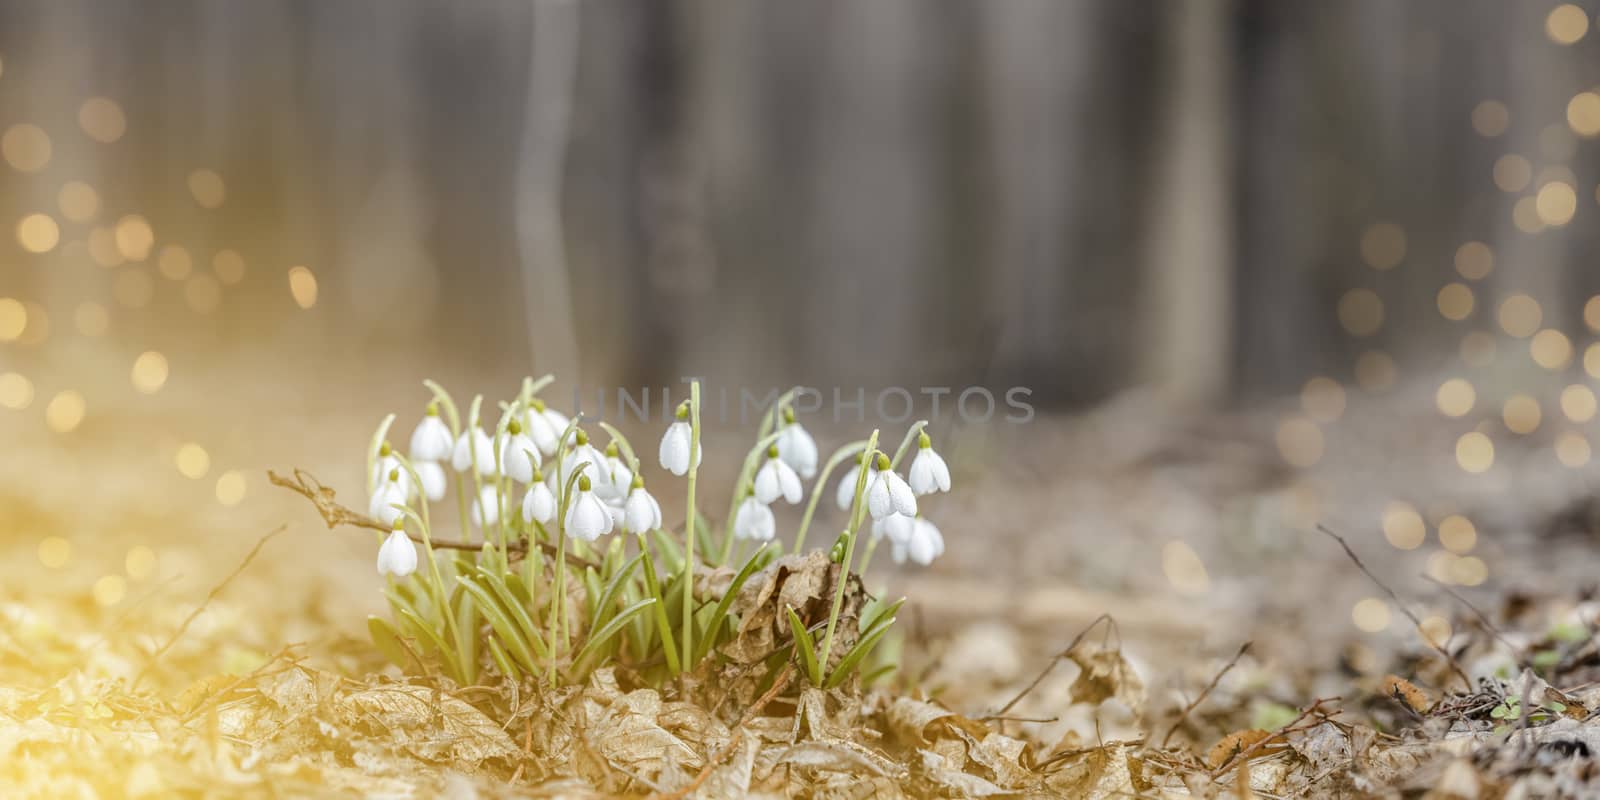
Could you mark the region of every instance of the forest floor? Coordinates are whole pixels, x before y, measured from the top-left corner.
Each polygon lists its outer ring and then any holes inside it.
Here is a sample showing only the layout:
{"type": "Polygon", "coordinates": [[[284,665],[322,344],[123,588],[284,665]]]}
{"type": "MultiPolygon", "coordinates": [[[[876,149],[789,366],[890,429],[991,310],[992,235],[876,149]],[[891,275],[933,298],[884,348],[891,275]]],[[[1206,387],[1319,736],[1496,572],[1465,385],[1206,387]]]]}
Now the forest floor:
{"type": "MultiPolygon", "coordinates": [[[[703,694],[637,689],[604,669],[577,688],[458,687],[390,667],[365,638],[365,616],[383,611],[369,531],[327,530],[304,500],[266,485],[265,468],[303,467],[353,494],[371,419],[319,413],[212,432],[217,456],[205,482],[180,477],[170,467],[178,443],[69,445],[42,429],[16,437],[0,486],[0,797],[344,796],[406,797],[697,796],[1425,797],[1594,796],[1600,752],[1600,605],[1590,596],[1594,546],[1584,478],[1503,450],[1507,472],[1491,492],[1462,486],[1429,426],[1373,412],[1407,440],[1364,427],[1361,408],[1352,407],[1315,468],[1288,470],[1273,447],[1274,408],[1234,419],[1183,420],[1128,396],[1082,418],[1037,420],[1024,431],[954,431],[948,453],[961,489],[935,508],[949,551],[931,570],[879,566],[868,586],[908,597],[898,675],[870,689],[817,690],[790,680],[756,702],[708,707],[703,694]],[[1401,500],[1421,518],[1427,541],[1412,544],[1382,522],[1401,500]],[[235,466],[248,482],[245,503],[219,505],[210,477],[235,466]],[[1475,521],[1474,542],[1439,543],[1440,519],[1456,513],[1475,521]]],[[[109,412],[92,423],[110,428],[151,424],[150,418],[109,412]]]]}

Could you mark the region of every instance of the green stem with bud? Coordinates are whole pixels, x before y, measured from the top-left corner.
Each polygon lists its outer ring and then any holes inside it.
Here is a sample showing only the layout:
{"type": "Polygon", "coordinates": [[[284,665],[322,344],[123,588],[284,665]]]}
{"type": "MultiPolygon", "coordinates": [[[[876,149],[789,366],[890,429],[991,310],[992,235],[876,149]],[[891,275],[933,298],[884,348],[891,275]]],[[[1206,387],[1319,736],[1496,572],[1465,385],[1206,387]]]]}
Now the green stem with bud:
{"type": "Polygon", "coordinates": [[[691,656],[693,649],[693,588],[694,578],[696,533],[696,490],[701,432],[700,407],[700,383],[694,380],[690,385],[689,416],[691,435],[687,478],[685,555],[682,582],[682,623],[683,627],[681,664],[685,670],[692,667],[691,656]]]}
{"type": "MultiPolygon", "coordinates": [[[[863,468],[858,475],[850,523],[846,531],[846,547],[840,570],[820,657],[820,662],[823,673],[827,673],[834,638],[852,561],[866,503],[865,498],[868,470],[864,459],[863,468]]],[[[875,429],[866,441],[865,452],[869,460],[875,454],[880,431],[875,429]]]]}
{"type": "Polygon", "coordinates": [[[858,453],[867,446],[867,440],[860,440],[840,447],[827,461],[814,484],[812,492],[798,529],[793,552],[802,553],[808,530],[820,498],[824,494],[827,481],[833,471],[837,466],[858,453]]]}

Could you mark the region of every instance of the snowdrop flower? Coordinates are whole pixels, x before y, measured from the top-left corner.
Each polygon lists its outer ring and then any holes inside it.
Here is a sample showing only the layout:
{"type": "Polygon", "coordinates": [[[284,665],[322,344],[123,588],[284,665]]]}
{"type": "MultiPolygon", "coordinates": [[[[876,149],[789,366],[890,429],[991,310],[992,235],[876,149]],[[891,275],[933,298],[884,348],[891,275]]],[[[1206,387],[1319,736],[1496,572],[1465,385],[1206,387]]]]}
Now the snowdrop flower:
{"type": "Polygon", "coordinates": [[[442,499],[446,490],[447,479],[445,471],[439,463],[431,461],[416,462],[413,466],[421,483],[423,494],[431,501],[436,502],[442,499]]]}
{"type": "Polygon", "coordinates": [[[774,445],[768,448],[768,459],[755,476],[753,488],[755,498],[764,504],[770,504],[781,496],[792,505],[798,503],[802,497],[802,489],[799,478],[794,469],[780,457],[778,447],[774,445]]]}
{"type": "Polygon", "coordinates": [[[734,521],[734,538],[761,541],[769,541],[775,537],[775,521],[774,514],[768,506],[760,501],[752,494],[745,499],[738,508],[734,521]]]}
{"type": "Polygon", "coordinates": [[[475,466],[476,473],[481,476],[492,476],[496,474],[493,442],[481,428],[475,427],[467,431],[463,431],[455,444],[452,457],[452,466],[458,472],[464,472],[475,466]]]}
{"type": "Polygon", "coordinates": [[[409,498],[406,486],[400,482],[401,470],[393,467],[384,477],[382,482],[372,494],[369,504],[369,515],[384,525],[392,525],[403,516],[398,506],[404,506],[409,498]]]}
{"type": "Polygon", "coordinates": [[[566,416],[557,411],[548,408],[540,398],[533,398],[525,416],[524,423],[525,428],[541,453],[546,456],[553,456],[560,447],[560,439],[570,422],[566,416]]]}
{"type": "MultiPolygon", "coordinates": [[[[865,456],[858,455],[855,464],[843,477],[836,491],[836,504],[841,511],[848,511],[853,503],[855,497],[856,485],[865,456]]],[[[870,468],[866,487],[871,488],[877,473],[877,468],[875,464],[870,468]]]]}
{"type": "Polygon", "coordinates": [[[380,546],[376,563],[377,569],[380,575],[392,575],[396,577],[406,577],[416,570],[418,559],[415,546],[407,536],[402,527],[396,527],[380,546]]]}
{"type": "Polygon", "coordinates": [[[410,442],[410,457],[415,462],[432,462],[445,460],[450,457],[453,451],[453,438],[448,428],[440,418],[437,403],[430,403],[427,407],[425,415],[413,432],[410,442]]]}
{"type": "Polygon", "coordinates": [[[633,482],[634,475],[618,454],[618,445],[614,442],[607,444],[603,466],[605,480],[601,482],[601,488],[606,490],[605,494],[609,495],[609,499],[615,500],[620,505],[633,482]]]}
{"type": "MultiPolygon", "coordinates": [[[[689,407],[686,401],[679,406],[676,412],[676,421],[669,426],[661,441],[659,449],[659,458],[661,466],[676,475],[683,476],[689,471],[691,459],[690,454],[692,446],[692,428],[689,420],[689,407]]],[[[698,464],[700,453],[697,448],[693,460],[698,464]]]]}
{"type": "Polygon", "coordinates": [[[522,517],[525,522],[532,523],[548,524],[554,519],[556,512],[556,499],[551,489],[545,481],[541,472],[535,470],[532,483],[523,500],[522,507],[522,517]]]}
{"type": "Polygon", "coordinates": [[[409,473],[405,470],[389,443],[386,441],[381,444],[378,458],[374,466],[371,484],[375,485],[382,482],[391,472],[398,471],[398,481],[408,501],[414,494],[409,473]]]}
{"type": "Polygon", "coordinates": [[[587,541],[594,541],[603,534],[608,533],[613,529],[614,521],[606,505],[593,494],[591,480],[585,475],[578,479],[578,492],[568,508],[564,522],[564,532],[572,538],[587,541]]]}
{"type": "Polygon", "coordinates": [[[815,440],[796,420],[792,408],[784,408],[785,425],[780,432],[777,444],[780,457],[802,477],[809,480],[814,476],[817,470],[818,453],[815,440]]]}
{"type": "Polygon", "coordinates": [[[662,514],[659,504],[644,487],[642,478],[635,476],[632,480],[631,488],[625,504],[624,530],[636,534],[640,534],[660,528],[662,524],[662,514]]]}
{"type": "Polygon", "coordinates": [[[500,465],[506,476],[519,483],[526,484],[532,482],[534,472],[542,463],[537,445],[523,430],[521,424],[514,419],[509,422],[507,429],[508,436],[502,448],[500,459],[500,465]]]}
{"type": "Polygon", "coordinates": [[[895,513],[913,517],[917,514],[916,496],[909,485],[896,473],[891,469],[889,457],[879,452],[876,463],[877,468],[867,492],[867,501],[869,513],[877,521],[895,513]]]}
{"type": "Polygon", "coordinates": [[[950,472],[944,460],[931,446],[931,438],[924,432],[919,435],[918,452],[911,465],[908,473],[910,486],[917,495],[926,495],[937,491],[947,493],[950,489],[950,472]]]}
{"type": "Polygon", "coordinates": [[[499,494],[496,487],[492,485],[486,485],[482,489],[477,500],[473,505],[471,511],[472,523],[481,528],[495,525],[499,520],[501,511],[499,494]]]}
{"type": "Polygon", "coordinates": [[[605,460],[598,450],[593,447],[586,432],[580,428],[576,432],[576,444],[568,453],[563,463],[563,480],[576,472],[580,464],[584,464],[583,474],[591,479],[597,486],[597,490],[603,493],[610,491],[609,482],[604,470],[605,460]]]}
{"type": "Polygon", "coordinates": [[[872,539],[877,539],[887,536],[892,543],[902,543],[910,538],[912,533],[913,519],[900,514],[892,514],[885,518],[873,521],[871,531],[872,539]]]}
{"type": "Polygon", "coordinates": [[[932,523],[919,517],[912,521],[909,535],[904,542],[894,540],[892,553],[895,563],[901,564],[908,558],[915,563],[922,566],[928,566],[944,552],[944,543],[941,531],[932,523]]]}

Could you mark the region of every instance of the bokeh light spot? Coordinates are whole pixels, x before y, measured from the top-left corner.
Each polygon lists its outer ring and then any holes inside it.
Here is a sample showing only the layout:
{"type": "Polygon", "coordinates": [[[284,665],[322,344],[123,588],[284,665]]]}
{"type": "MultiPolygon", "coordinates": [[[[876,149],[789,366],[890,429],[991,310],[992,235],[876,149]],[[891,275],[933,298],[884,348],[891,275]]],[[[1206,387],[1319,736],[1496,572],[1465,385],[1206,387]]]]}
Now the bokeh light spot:
{"type": "Polygon", "coordinates": [[[115,229],[115,241],[118,250],[125,259],[131,261],[142,261],[147,258],[154,243],[153,229],[145,218],[137,214],[125,216],[118,220],[115,229]]]}
{"type": "Polygon", "coordinates": [[[1465,586],[1477,586],[1483,583],[1488,577],[1488,569],[1486,564],[1482,559],[1475,556],[1467,556],[1456,559],[1453,563],[1451,573],[1452,582],[1465,586]]]}
{"type": "Polygon", "coordinates": [[[1398,266],[1405,257],[1407,245],[1406,234],[1400,226],[1389,223],[1378,223],[1370,226],[1363,232],[1360,242],[1360,250],[1364,261],[1374,269],[1385,270],[1398,266]]]}
{"type": "Polygon", "coordinates": [[[1498,320],[1502,328],[1507,334],[1520,338],[1532,336],[1538,330],[1542,320],[1542,310],[1538,302],[1526,294],[1515,294],[1503,301],[1498,312],[1498,320]]]}
{"type": "Polygon", "coordinates": [[[98,579],[93,586],[92,593],[94,599],[99,605],[107,607],[117,605],[126,597],[126,579],[120,575],[106,575],[98,579]]]}
{"type": "Polygon", "coordinates": [[[42,254],[53,250],[59,241],[59,227],[53,218],[44,213],[35,213],[24,216],[17,226],[17,238],[23,249],[31,253],[42,254]]]}
{"type": "Polygon", "coordinates": [[[1381,329],[1384,319],[1384,305],[1377,293],[1369,289],[1357,288],[1346,292],[1339,300],[1337,312],[1341,326],[1350,334],[1356,336],[1369,336],[1381,329]]]}
{"type": "Polygon", "coordinates": [[[0,342],[9,342],[20,338],[27,326],[27,309],[23,303],[13,298],[0,298],[0,342]]]}
{"type": "Polygon", "coordinates": [[[1426,526],[1420,514],[1409,504],[1397,501],[1388,504],[1381,515],[1382,529],[1387,540],[1395,548],[1405,550],[1417,549],[1426,539],[1426,526]]]}
{"type": "Polygon", "coordinates": [[[1568,385],[1561,393],[1559,402],[1563,412],[1569,420],[1578,423],[1587,422],[1594,418],[1597,411],[1597,398],[1593,391],[1586,386],[1579,384],[1568,385]]]}
{"type": "Polygon", "coordinates": [[[146,351],[136,358],[132,368],[131,379],[134,386],[141,393],[152,394],[160,390],[169,377],[169,365],[165,356],[158,351],[146,351]]]}
{"type": "Polygon", "coordinates": [[[1341,418],[1346,406],[1346,395],[1342,386],[1332,378],[1318,376],[1311,379],[1304,385],[1301,394],[1302,406],[1307,415],[1320,422],[1332,422],[1341,418]]]}
{"type": "Polygon", "coordinates": [[[1466,319],[1472,313],[1475,303],[1474,296],[1471,288],[1464,284],[1454,282],[1447,284],[1441,288],[1437,295],[1436,302],[1441,315],[1450,320],[1459,321],[1466,319]]]}
{"type": "Polygon", "coordinates": [[[69,540],[59,536],[48,536],[40,541],[37,550],[38,559],[43,566],[53,569],[58,569],[66,565],[70,560],[72,552],[72,546],[69,540]]]}
{"type": "Polygon", "coordinates": [[[78,118],[80,126],[89,137],[101,143],[112,143],[121,138],[126,131],[126,117],[121,107],[114,101],[104,97],[94,97],[85,101],[79,109],[78,118]]]}
{"type": "Polygon", "coordinates": [[[1530,341],[1530,355],[1537,364],[1549,370],[1558,370],[1566,366],[1572,359],[1572,345],[1570,339],[1562,332],[1552,329],[1545,329],[1538,332],[1530,341]]]}
{"type": "Polygon", "coordinates": [[[1358,629],[1368,633],[1376,633],[1389,628],[1391,616],[1387,603],[1381,599],[1373,597],[1367,597],[1355,603],[1352,609],[1352,621],[1358,629]]]}
{"type": "Polygon", "coordinates": [[[233,285],[238,283],[243,279],[245,272],[245,262],[238,253],[230,249],[219,250],[213,257],[212,266],[217,278],[224,284],[233,285]]]}
{"type": "Polygon", "coordinates": [[[210,457],[206,450],[198,444],[190,442],[179,447],[175,456],[175,462],[180,473],[189,478],[194,479],[202,478],[210,469],[210,457]]]}
{"type": "Polygon", "coordinates": [[[1532,167],[1529,161],[1522,156],[1515,154],[1505,154],[1495,161],[1492,172],[1494,185],[1501,190],[1507,192],[1518,192],[1524,189],[1532,179],[1532,167]]]}
{"type": "Polygon", "coordinates": [[[1443,381],[1436,393],[1436,406],[1441,413],[1448,417],[1457,418],[1469,414],[1476,402],[1476,394],[1473,386],[1469,381],[1459,378],[1454,378],[1443,381]]]}
{"type": "Polygon", "coordinates": [[[1570,184],[1559,182],[1543,184],[1536,196],[1536,207],[1540,220],[1545,224],[1551,226],[1561,226],[1570,222],[1576,212],[1577,198],[1575,189],[1570,184]]]}
{"type": "Polygon", "coordinates": [[[58,193],[57,200],[63,216],[70,221],[81,223],[89,222],[99,213],[100,200],[97,192],[87,183],[76,181],[69,181],[62,186],[58,193]]]}
{"type": "Polygon", "coordinates": [[[1493,269],[1493,251],[1488,245],[1477,241],[1469,241],[1458,247],[1454,257],[1454,265],[1458,273],[1465,279],[1475,281],[1487,277],[1493,269]]]}
{"type": "Polygon", "coordinates": [[[49,163],[52,153],[52,145],[49,137],[43,129],[27,122],[11,125],[0,138],[0,154],[10,166],[19,171],[28,173],[40,171],[49,163]]]}
{"type": "Polygon", "coordinates": [[[1557,437],[1554,447],[1557,458],[1563,465],[1574,469],[1586,466],[1590,462],[1592,455],[1591,446],[1585,436],[1580,433],[1569,431],[1563,433],[1557,437]]]}
{"type": "Polygon", "coordinates": [[[226,194],[223,179],[217,172],[209,169],[198,169],[191,172],[188,177],[188,188],[196,201],[202,208],[213,209],[220,207],[224,202],[226,194]]]}
{"type": "Polygon", "coordinates": [[[182,280],[189,276],[192,270],[192,260],[187,250],[179,245],[167,245],[161,249],[157,261],[158,271],[165,277],[172,280],[182,280]]]}
{"type": "Polygon", "coordinates": [[[1324,450],[1324,436],[1315,423],[1307,419],[1295,417],[1282,420],[1277,428],[1275,439],[1280,453],[1286,462],[1293,466],[1304,468],[1315,465],[1322,458],[1324,450]]]}
{"type": "Polygon", "coordinates": [[[21,374],[14,372],[0,373],[0,406],[13,410],[24,410],[33,402],[34,390],[31,381],[21,374]]]}
{"type": "Polygon", "coordinates": [[[310,309],[316,304],[318,296],[318,288],[317,281],[311,270],[303,266],[296,266],[289,269],[288,276],[290,292],[296,304],[303,309],[310,309]]]}
{"type": "Polygon", "coordinates": [[[1509,125],[1509,111],[1503,103],[1495,100],[1483,100],[1474,107],[1471,116],[1471,122],[1474,129],[1478,134],[1487,138],[1497,137],[1505,133],[1509,125]]]}
{"type": "Polygon", "coordinates": [[[1581,40],[1588,31],[1589,21],[1586,12],[1581,8],[1572,4],[1562,4],[1551,10],[1545,19],[1545,31],[1551,41],[1564,45],[1571,45],[1581,40]]]}
{"type": "Polygon", "coordinates": [[[230,470],[222,474],[216,482],[215,493],[218,501],[225,506],[233,506],[239,504],[245,498],[247,489],[245,477],[241,472],[230,470]]]}
{"type": "Polygon", "coordinates": [[[76,429],[81,423],[86,413],[86,402],[82,394],[71,389],[58,392],[50,401],[46,408],[46,423],[50,430],[59,433],[68,433],[76,429]]]}
{"type": "Polygon", "coordinates": [[[1478,431],[1470,431],[1458,438],[1455,448],[1455,453],[1458,466],[1464,471],[1473,474],[1480,474],[1486,472],[1492,467],[1494,460],[1494,446],[1488,436],[1478,431]]]}
{"type": "Polygon", "coordinates": [[[1442,648],[1448,641],[1453,633],[1448,621],[1441,616],[1435,615],[1423,618],[1419,626],[1419,632],[1426,642],[1433,646],[1442,648]]]}
{"type": "Polygon", "coordinates": [[[1476,546],[1477,534],[1474,524],[1468,519],[1461,515],[1450,515],[1440,521],[1438,527],[1438,533],[1441,544],[1452,553],[1463,554],[1470,552],[1476,546]]]}
{"type": "Polygon", "coordinates": [[[1203,562],[1192,548],[1183,541],[1174,540],[1167,543],[1162,549],[1162,569],[1169,582],[1180,594],[1189,595],[1203,594],[1209,587],[1209,578],[1203,562]]]}
{"type": "Polygon", "coordinates": [[[1574,96],[1567,105],[1566,113],[1568,125],[1574,133],[1586,137],[1593,137],[1600,134],[1600,95],[1593,92],[1583,92],[1574,96]]]}
{"type": "Polygon", "coordinates": [[[125,571],[130,579],[137,580],[144,580],[154,575],[158,562],[157,556],[151,548],[143,545],[136,545],[127,552],[124,561],[125,571]]]}
{"type": "Polygon", "coordinates": [[[1538,429],[1542,419],[1542,413],[1539,402],[1531,396],[1524,394],[1516,394],[1506,400],[1502,409],[1502,419],[1507,428],[1514,433],[1521,435],[1531,434],[1538,429]]]}

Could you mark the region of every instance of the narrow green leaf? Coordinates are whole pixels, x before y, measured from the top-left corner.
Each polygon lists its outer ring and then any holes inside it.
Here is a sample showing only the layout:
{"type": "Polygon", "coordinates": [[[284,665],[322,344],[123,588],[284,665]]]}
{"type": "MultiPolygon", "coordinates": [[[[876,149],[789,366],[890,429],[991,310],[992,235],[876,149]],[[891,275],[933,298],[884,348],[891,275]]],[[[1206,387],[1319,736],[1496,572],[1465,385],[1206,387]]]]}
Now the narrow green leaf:
{"type": "Polygon", "coordinates": [[[866,618],[861,628],[863,636],[874,629],[881,622],[885,619],[894,616],[907,600],[903,597],[898,600],[873,611],[866,618]]]}
{"type": "Polygon", "coordinates": [[[615,601],[621,588],[629,578],[639,562],[641,556],[636,556],[615,571],[610,580],[601,591],[596,604],[593,609],[593,620],[592,627],[601,627],[610,619],[615,608],[615,601]]]}
{"type": "Polygon", "coordinates": [[[513,657],[530,672],[535,672],[538,668],[531,652],[529,643],[519,630],[518,626],[486,589],[464,577],[456,577],[457,582],[477,601],[477,606],[496,634],[503,641],[513,657]]]}
{"type": "Polygon", "coordinates": [[[763,544],[749,558],[727,588],[711,614],[707,624],[706,635],[699,640],[694,657],[695,665],[703,660],[716,644],[732,603],[742,587],[757,568],[761,556],[767,545],[763,544]]]}
{"type": "Polygon", "coordinates": [[[459,657],[454,648],[447,646],[439,634],[408,609],[397,609],[401,619],[405,621],[419,640],[431,646],[438,654],[447,673],[455,680],[462,681],[462,673],[458,665],[459,657]]]}
{"type": "Polygon", "coordinates": [[[621,630],[633,616],[643,611],[656,602],[653,597],[641,601],[625,609],[604,626],[589,636],[587,640],[574,659],[575,664],[583,662],[589,655],[595,652],[621,630]]]}
{"type": "Polygon", "coordinates": [[[506,578],[520,582],[520,578],[513,573],[498,574],[492,571],[479,568],[478,573],[481,584],[489,588],[501,606],[518,626],[536,655],[543,660],[549,660],[550,650],[543,637],[524,604],[506,578]]]}
{"type": "Polygon", "coordinates": [[[390,662],[404,670],[413,666],[413,660],[409,655],[407,648],[402,644],[400,634],[390,622],[375,615],[369,615],[368,620],[369,635],[375,645],[390,662]]]}
{"type": "Polygon", "coordinates": [[[813,685],[821,686],[822,682],[821,670],[818,665],[813,638],[804,625],[792,607],[786,607],[787,615],[796,645],[796,649],[801,657],[802,665],[813,685]]]}
{"type": "Polygon", "coordinates": [[[863,686],[870,686],[880,679],[896,670],[898,665],[892,663],[882,665],[874,669],[867,673],[863,674],[862,681],[863,686]]]}
{"type": "Polygon", "coordinates": [[[890,618],[871,634],[863,636],[856,644],[842,659],[829,678],[825,688],[835,688],[848,678],[860,662],[864,659],[883,636],[887,633],[896,618],[890,618]]]}
{"type": "Polygon", "coordinates": [[[642,550],[641,555],[648,599],[655,601],[653,614],[655,618],[656,628],[661,638],[666,662],[671,675],[676,677],[681,671],[676,642],[662,597],[662,591],[652,558],[647,550],[642,550]]]}
{"type": "Polygon", "coordinates": [[[666,570],[667,575],[680,573],[684,556],[683,550],[663,530],[655,529],[650,534],[663,561],[662,565],[666,570]]]}
{"type": "Polygon", "coordinates": [[[495,637],[489,637],[487,641],[492,659],[504,677],[513,681],[520,680],[521,675],[512,660],[508,658],[506,653],[495,637]]]}
{"type": "Polygon", "coordinates": [[[476,683],[478,672],[479,637],[478,632],[478,609],[470,594],[462,586],[453,592],[450,604],[455,610],[457,648],[462,682],[469,684],[476,683]]]}

